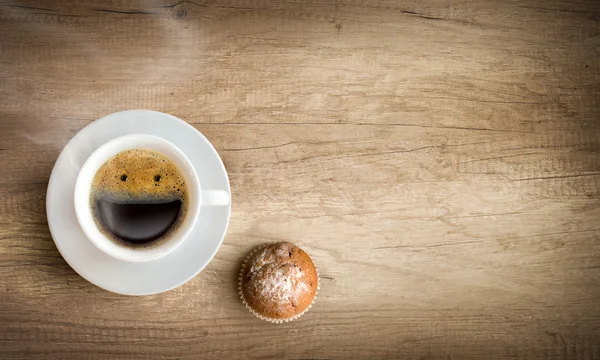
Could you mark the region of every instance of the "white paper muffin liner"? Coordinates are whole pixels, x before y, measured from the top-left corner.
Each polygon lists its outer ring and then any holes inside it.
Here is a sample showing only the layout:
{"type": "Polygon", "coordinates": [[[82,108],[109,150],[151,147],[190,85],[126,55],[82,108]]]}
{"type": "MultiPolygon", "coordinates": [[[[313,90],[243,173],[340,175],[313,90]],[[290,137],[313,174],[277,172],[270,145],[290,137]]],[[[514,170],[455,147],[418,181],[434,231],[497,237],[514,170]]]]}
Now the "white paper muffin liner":
{"type": "Polygon", "coordinates": [[[313,298],[310,305],[304,310],[300,313],[290,318],[282,319],[276,319],[267,317],[260,314],[250,307],[243,295],[242,284],[243,274],[247,263],[252,256],[258,251],[268,246],[277,243],[275,242],[264,244],[254,249],[245,259],[243,263],[239,274],[238,283],[239,287],[238,287],[240,298],[247,309],[254,315],[258,318],[272,323],[280,323],[289,322],[294,320],[298,318],[310,310],[312,306],[317,298],[318,292],[320,289],[320,277],[318,269],[315,267],[317,274],[317,289],[313,298]]]}

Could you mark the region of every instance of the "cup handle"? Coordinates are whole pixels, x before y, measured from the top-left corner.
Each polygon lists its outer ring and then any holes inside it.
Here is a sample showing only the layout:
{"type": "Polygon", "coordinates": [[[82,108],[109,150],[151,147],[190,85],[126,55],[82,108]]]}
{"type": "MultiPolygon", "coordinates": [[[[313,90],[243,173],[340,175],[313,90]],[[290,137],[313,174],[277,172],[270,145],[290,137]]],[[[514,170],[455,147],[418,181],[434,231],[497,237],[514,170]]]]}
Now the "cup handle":
{"type": "Polygon", "coordinates": [[[213,206],[224,206],[229,204],[230,200],[230,196],[226,191],[222,190],[216,190],[210,189],[204,190],[203,188],[201,192],[202,200],[202,205],[213,206]]]}

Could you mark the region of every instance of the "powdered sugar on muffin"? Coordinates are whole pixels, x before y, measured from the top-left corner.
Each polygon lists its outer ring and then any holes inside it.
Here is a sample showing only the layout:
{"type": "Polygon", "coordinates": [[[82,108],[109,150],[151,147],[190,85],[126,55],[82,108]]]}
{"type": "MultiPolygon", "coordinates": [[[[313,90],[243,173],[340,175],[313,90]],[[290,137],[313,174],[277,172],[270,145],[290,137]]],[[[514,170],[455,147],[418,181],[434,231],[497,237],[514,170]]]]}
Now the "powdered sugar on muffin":
{"type": "Polygon", "coordinates": [[[256,312],[269,319],[291,319],[301,314],[309,308],[316,295],[318,287],[318,276],[316,268],[310,258],[303,250],[288,242],[283,242],[269,245],[257,251],[250,256],[241,272],[240,293],[244,301],[256,312]]]}

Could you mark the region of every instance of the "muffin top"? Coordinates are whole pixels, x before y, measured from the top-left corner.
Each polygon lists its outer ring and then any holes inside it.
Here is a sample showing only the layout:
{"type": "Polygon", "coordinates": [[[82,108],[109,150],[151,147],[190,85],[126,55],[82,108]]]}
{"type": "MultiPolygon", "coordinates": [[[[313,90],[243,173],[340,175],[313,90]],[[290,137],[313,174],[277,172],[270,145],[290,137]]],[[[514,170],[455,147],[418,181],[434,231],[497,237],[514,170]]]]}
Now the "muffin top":
{"type": "Polygon", "coordinates": [[[242,295],[248,305],[257,313],[267,318],[280,320],[293,318],[306,310],[311,304],[317,292],[318,286],[318,276],[316,268],[311,259],[302,249],[288,242],[281,242],[268,245],[250,256],[242,272],[241,285],[242,295]]]}

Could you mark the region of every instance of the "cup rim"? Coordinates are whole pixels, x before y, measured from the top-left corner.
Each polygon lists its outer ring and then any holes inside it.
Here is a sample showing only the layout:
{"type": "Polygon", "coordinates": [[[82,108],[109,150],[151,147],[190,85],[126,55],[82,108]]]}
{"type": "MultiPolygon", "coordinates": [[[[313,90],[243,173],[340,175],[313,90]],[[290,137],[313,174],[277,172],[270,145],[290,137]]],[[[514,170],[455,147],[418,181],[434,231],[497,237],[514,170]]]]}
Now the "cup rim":
{"type": "Polygon", "coordinates": [[[101,145],[89,155],[83,164],[77,176],[74,189],[74,205],[77,221],[88,240],[101,251],[110,256],[121,260],[133,262],[144,262],[158,259],[170,253],[182,244],[189,236],[199,217],[202,196],[200,183],[196,171],[188,158],[180,149],[169,141],[158,136],[147,134],[129,134],[114,138],[101,145]],[[174,162],[184,176],[188,187],[188,202],[187,215],[174,234],[164,243],[145,248],[132,249],[115,243],[100,231],[93,216],[90,201],[90,193],[92,181],[100,167],[109,159],[121,152],[134,149],[147,149],[159,152],[174,162]],[[166,149],[169,154],[164,154],[166,149]]]}

